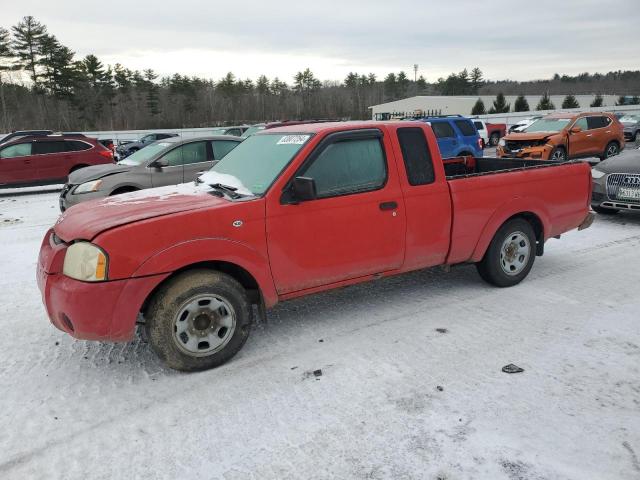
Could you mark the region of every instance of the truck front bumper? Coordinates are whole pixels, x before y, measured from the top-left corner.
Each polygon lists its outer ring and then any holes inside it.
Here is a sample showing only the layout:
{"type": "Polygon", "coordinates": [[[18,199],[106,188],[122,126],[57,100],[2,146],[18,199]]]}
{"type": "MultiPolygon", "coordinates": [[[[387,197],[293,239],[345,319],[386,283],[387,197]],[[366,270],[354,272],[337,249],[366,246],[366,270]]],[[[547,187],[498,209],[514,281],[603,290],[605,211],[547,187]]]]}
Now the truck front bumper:
{"type": "Polygon", "coordinates": [[[49,319],[55,327],[78,339],[93,340],[126,341],[132,339],[139,313],[145,301],[157,285],[170,275],[162,274],[145,277],[102,282],[84,282],[76,280],[59,273],[47,273],[39,263],[37,271],[37,281],[49,319]]]}

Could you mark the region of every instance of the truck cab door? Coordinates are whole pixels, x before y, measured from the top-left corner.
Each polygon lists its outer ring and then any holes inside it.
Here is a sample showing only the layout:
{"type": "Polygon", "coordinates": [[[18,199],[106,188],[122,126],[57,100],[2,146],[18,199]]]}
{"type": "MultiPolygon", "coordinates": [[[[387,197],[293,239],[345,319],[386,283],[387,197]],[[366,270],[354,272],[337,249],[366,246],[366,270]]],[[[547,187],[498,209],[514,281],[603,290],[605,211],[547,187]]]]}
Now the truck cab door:
{"type": "Polygon", "coordinates": [[[404,259],[405,221],[402,195],[390,143],[377,128],[333,133],[324,138],[289,179],[289,186],[296,176],[314,179],[317,197],[306,201],[297,201],[291,194],[291,189],[286,187],[278,199],[272,199],[267,204],[267,239],[270,263],[277,291],[281,295],[373,275],[400,268],[404,259]]]}

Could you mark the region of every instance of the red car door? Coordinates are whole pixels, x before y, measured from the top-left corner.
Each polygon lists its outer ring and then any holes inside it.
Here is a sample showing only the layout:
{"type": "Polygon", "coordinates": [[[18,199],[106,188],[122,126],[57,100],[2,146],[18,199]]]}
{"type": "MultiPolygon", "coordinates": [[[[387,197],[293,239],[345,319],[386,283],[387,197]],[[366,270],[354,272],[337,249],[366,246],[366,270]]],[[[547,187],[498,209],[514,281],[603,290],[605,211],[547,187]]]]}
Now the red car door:
{"type": "Polygon", "coordinates": [[[31,153],[31,142],[8,145],[0,148],[0,184],[11,184],[28,183],[37,180],[37,174],[31,153]]]}
{"type": "Polygon", "coordinates": [[[404,257],[405,221],[402,196],[394,158],[386,158],[391,151],[388,141],[377,128],[334,133],[327,136],[306,159],[291,178],[301,176],[314,178],[318,198],[294,204],[287,200],[286,193],[273,192],[267,205],[267,238],[271,268],[277,290],[280,295],[400,268],[404,257]]]}
{"type": "Polygon", "coordinates": [[[32,151],[39,179],[45,181],[58,180],[65,181],[72,167],[73,162],[71,152],[67,151],[66,145],[63,139],[34,140],[32,151]]]}

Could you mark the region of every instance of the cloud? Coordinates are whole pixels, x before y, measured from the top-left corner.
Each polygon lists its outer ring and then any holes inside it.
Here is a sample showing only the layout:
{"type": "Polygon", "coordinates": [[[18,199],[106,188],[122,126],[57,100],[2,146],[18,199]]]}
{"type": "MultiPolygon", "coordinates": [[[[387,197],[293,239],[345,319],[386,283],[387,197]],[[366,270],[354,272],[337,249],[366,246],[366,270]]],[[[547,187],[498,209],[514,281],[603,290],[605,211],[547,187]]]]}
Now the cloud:
{"type": "Polygon", "coordinates": [[[421,73],[431,80],[466,67],[480,66],[488,78],[528,79],[550,77],[554,72],[573,73],[637,68],[637,46],[640,41],[640,13],[634,0],[611,0],[605,2],[589,0],[541,1],[533,2],[396,0],[392,2],[333,0],[318,2],[268,2],[253,0],[234,2],[184,0],[166,7],[147,0],[130,1],[114,0],[107,4],[65,0],[44,3],[32,0],[25,0],[3,6],[3,21],[14,23],[29,13],[48,25],[50,31],[80,55],[94,53],[109,63],[119,62],[132,69],[153,68],[163,74],[176,72],[218,78],[231,70],[238,76],[254,78],[261,73],[290,80],[297,70],[309,67],[322,79],[342,79],[348,71],[373,72],[381,76],[390,71],[411,70],[414,63],[419,64],[421,73]]]}

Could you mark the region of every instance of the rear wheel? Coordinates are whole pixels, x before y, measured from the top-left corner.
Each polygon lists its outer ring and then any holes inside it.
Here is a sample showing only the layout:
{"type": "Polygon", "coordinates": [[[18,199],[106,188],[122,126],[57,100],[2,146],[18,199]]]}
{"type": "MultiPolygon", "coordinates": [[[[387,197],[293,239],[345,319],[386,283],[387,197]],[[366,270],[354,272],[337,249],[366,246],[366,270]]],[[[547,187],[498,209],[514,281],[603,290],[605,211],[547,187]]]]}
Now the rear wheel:
{"type": "Polygon", "coordinates": [[[530,223],[523,219],[517,218],[507,222],[497,231],[488,248],[482,260],[476,264],[478,272],[483,279],[489,283],[499,287],[508,287],[520,283],[528,274],[534,264],[536,249],[536,240],[535,233],[530,223]]]}
{"type": "Polygon", "coordinates": [[[499,133],[493,132],[490,137],[489,142],[491,146],[497,146],[500,138],[499,133]]]}
{"type": "Polygon", "coordinates": [[[249,336],[252,317],[252,306],[245,290],[234,278],[216,271],[203,269],[183,272],[161,287],[152,298],[145,316],[146,321],[145,328],[151,346],[158,355],[169,367],[184,371],[192,371],[203,370],[219,366],[233,357],[242,347],[249,336]]]}
{"type": "Polygon", "coordinates": [[[551,153],[549,159],[550,160],[552,161],[563,162],[567,160],[567,156],[566,151],[563,147],[556,147],[551,153]]]}
{"type": "Polygon", "coordinates": [[[593,206],[592,209],[596,212],[600,214],[607,215],[612,215],[616,214],[620,211],[616,209],[615,209],[598,206],[593,206]]]}

